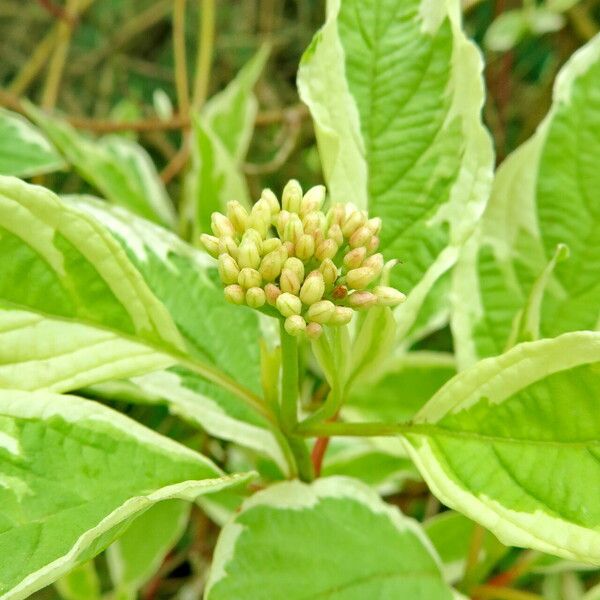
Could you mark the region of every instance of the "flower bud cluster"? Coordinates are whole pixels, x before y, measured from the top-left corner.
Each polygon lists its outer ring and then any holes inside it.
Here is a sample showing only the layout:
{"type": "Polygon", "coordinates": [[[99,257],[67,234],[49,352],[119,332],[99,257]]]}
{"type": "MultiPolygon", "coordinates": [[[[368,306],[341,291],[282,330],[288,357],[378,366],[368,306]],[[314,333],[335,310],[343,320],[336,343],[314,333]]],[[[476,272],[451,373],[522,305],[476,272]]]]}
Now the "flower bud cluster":
{"type": "Polygon", "coordinates": [[[235,304],[245,304],[258,310],[270,304],[284,319],[286,331],[292,335],[306,334],[311,340],[321,336],[323,325],[343,325],[350,321],[355,310],[367,309],[375,305],[394,306],[406,300],[403,293],[381,282],[382,277],[396,261],[384,262],[383,255],[378,253],[381,219],[368,217],[367,213],[347,204],[336,204],[324,212],[325,188],[317,185],[304,193],[299,183],[292,179],[283,189],[281,205],[273,192],[267,188],[249,212],[237,201],[228,202],[226,214],[212,213],[211,224],[213,235],[203,234],[200,239],[206,250],[217,259],[220,278],[225,286],[224,293],[227,300],[235,304]]]}

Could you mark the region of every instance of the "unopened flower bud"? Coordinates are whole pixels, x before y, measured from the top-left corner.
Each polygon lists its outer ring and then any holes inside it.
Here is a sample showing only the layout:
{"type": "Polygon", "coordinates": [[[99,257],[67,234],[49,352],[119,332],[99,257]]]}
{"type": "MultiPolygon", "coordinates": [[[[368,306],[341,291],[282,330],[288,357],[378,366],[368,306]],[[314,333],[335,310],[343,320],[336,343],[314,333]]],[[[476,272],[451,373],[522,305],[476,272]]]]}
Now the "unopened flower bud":
{"type": "Polygon", "coordinates": [[[249,226],[258,231],[262,239],[266,238],[269,228],[271,224],[271,217],[270,213],[266,214],[259,212],[255,213],[251,213],[249,219],[249,226]]]}
{"type": "Polygon", "coordinates": [[[376,252],[379,247],[380,242],[380,238],[379,237],[374,235],[370,239],[366,246],[368,255],[373,253],[376,252]]]}
{"type": "Polygon", "coordinates": [[[382,253],[377,253],[372,255],[364,261],[362,266],[370,268],[377,275],[381,274],[384,264],[384,259],[382,253]]]}
{"type": "Polygon", "coordinates": [[[406,295],[392,287],[386,286],[377,286],[372,290],[378,299],[378,304],[384,306],[388,306],[392,307],[402,303],[406,300],[406,295]]]}
{"type": "Polygon", "coordinates": [[[278,297],[276,301],[276,306],[279,311],[283,316],[288,317],[294,315],[299,315],[301,311],[302,307],[302,303],[298,297],[290,293],[281,293],[278,297]]]}
{"type": "Polygon", "coordinates": [[[261,246],[263,241],[263,237],[256,229],[252,228],[248,228],[243,235],[241,243],[248,241],[252,241],[259,247],[261,246]]]}
{"type": "Polygon", "coordinates": [[[228,254],[237,260],[238,256],[238,248],[234,240],[231,236],[224,236],[219,239],[219,255],[224,253],[228,254]]]}
{"type": "Polygon", "coordinates": [[[283,238],[286,241],[296,244],[298,240],[304,233],[302,223],[298,215],[293,212],[285,226],[283,238]]]}
{"type": "Polygon", "coordinates": [[[208,234],[202,234],[200,237],[200,241],[205,249],[209,254],[215,258],[217,258],[220,253],[219,248],[219,238],[212,236],[208,234]]]}
{"type": "Polygon", "coordinates": [[[366,225],[369,229],[373,235],[377,236],[380,232],[382,227],[382,222],[381,218],[377,217],[373,218],[372,218],[367,221],[366,225]]]}
{"type": "Polygon", "coordinates": [[[360,267],[365,259],[367,255],[367,251],[365,247],[361,246],[350,251],[345,255],[343,260],[344,266],[348,269],[354,269],[360,267]]]}
{"type": "Polygon", "coordinates": [[[235,229],[233,225],[229,219],[222,214],[217,212],[213,212],[211,216],[211,228],[215,236],[219,237],[228,236],[234,237],[235,233],[235,229]]]}
{"type": "Polygon", "coordinates": [[[372,307],[378,303],[378,297],[374,294],[368,291],[356,291],[349,295],[347,301],[350,306],[356,309],[366,309],[372,307]]]}
{"type": "Polygon", "coordinates": [[[252,287],[260,287],[262,283],[262,278],[259,272],[255,269],[246,267],[240,270],[238,278],[238,282],[241,286],[247,290],[252,287]]]}
{"type": "Polygon", "coordinates": [[[294,336],[298,336],[302,334],[306,329],[306,322],[302,316],[298,315],[293,315],[286,318],[284,325],[286,331],[289,335],[294,336]]]}
{"type": "Polygon", "coordinates": [[[248,289],[246,293],[246,303],[252,308],[256,309],[261,307],[265,304],[266,300],[266,296],[265,292],[262,288],[258,287],[253,287],[248,289]]]}
{"type": "Polygon", "coordinates": [[[325,284],[328,287],[332,286],[338,278],[338,270],[337,268],[331,259],[325,259],[320,265],[319,269],[323,276],[325,284]]]}
{"type": "Polygon", "coordinates": [[[347,286],[343,285],[338,285],[333,289],[332,293],[332,297],[337,300],[343,300],[348,294],[348,290],[347,286]]]}
{"type": "Polygon", "coordinates": [[[284,241],[282,244],[282,249],[286,251],[286,256],[290,257],[294,255],[295,251],[295,246],[293,242],[289,241],[284,241]]]}
{"type": "Polygon", "coordinates": [[[329,225],[337,224],[341,226],[344,222],[346,218],[346,209],[344,205],[339,203],[330,208],[327,214],[327,221],[329,225]]]}
{"type": "Polygon", "coordinates": [[[272,282],[280,275],[283,263],[282,256],[278,249],[264,256],[259,267],[259,271],[263,279],[266,281],[272,282]]]}
{"type": "Polygon", "coordinates": [[[231,201],[227,203],[227,215],[236,230],[239,234],[243,234],[249,224],[249,215],[246,209],[237,201],[231,201]]]}
{"type": "Polygon", "coordinates": [[[276,196],[272,190],[267,188],[262,190],[261,199],[265,200],[268,204],[272,215],[276,215],[280,212],[281,206],[280,208],[279,202],[276,196]]]}
{"type": "Polygon", "coordinates": [[[333,224],[329,229],[327,233],[328,238],[334,240],[339,247],[343,244],[344,238],[341,228],[338,224],[333,224]]]}
{"type": "Polygon", "coordinates": [[[282,193],[282,205],[284,210],[295,213],[299,213],[302,199],[302,189],[298,181],[291,179],[285,186],[282,193]]]}
{"type": "Polygon", "coordinates": [[[308,308],[307,317],[310,321],[322,324],[327,323],[333,315],[336,307],[330,300],[322,300],[313,304],[308,308]]]}
{"type": "Polygon", "coordinates": [[[312,271],[305,280],[300,290],[300,300],[306,305],[311,305],[321,300],[325,290],[325,284],[323,276],[319,271],[312,271]]]}
{"type": "Polygon", "coordinates": [[[337,244],[331,239],[325,239],[316,246],[315,255],[318,260],[322,261],[328,258],[331,259],[335,256],[338,250],[337,244]]]}
{"type": "Polygon", "coordinates": [[[278,234],[281,239],[283,239],[285,228],[291,216],[290,212],[286,210],[282,210],[278,215],[275,223],[278,234]]]}
{"type": "Polygon", "coordinates": [[[304,279],[305,274],[304,265],[301,260],[295,257],[291,257],[284,261],[283,268],[291,270],[295,273],[298,278],[300,282],[304,279]]]}
{"type": "Polygon", "coordinates": [[[359,268],[351,270],[347,273],[346,278],[349,287],[356,289],[363,289],[369,285],[375,278],[378,274],[368,267],[359,267],[359,268]]]}
{"type": "Polygon", "coordinates": [[[253,269],[258,269],[260,262],[260,256],[257,244],[253,241],[243,241],[239,248],[237,261],[240,268],[249,267],[253,269]]]}
{"type": "Polygon", "coordinates": [[[336,306],[335,311],[330,320],[328,325],[343,325],[348,323],[351,321],[354,311],[348,307],[336,306]]]}
{"type": "Polygon", "coordinates": [[[269,253],[277,250],[281,247],[282,243],[279,238],[268,238],[261,243],[261,254],[266,255],[269,253]]]}
{"type": "Polygon", "coordinates": [[[365,214],[362,211],[356,210],[351,212],[345,220],[341,228],[344,235],[347,238],[351,237],[354,232],[360,227],[364,225],[367,219],[365,214]]]}
{"type": "Polygon", "coordinates": [[[304,195],[301,201],[300,208],[300,214],[304,216],[312,212],[320,210],[324,201],[326,192],[325,187],[320,184],[309,189],[304,195]]]}
{"type": "Polygon", "coordinates": [[[349,243],[350,247],[355,248],[361,246],[366,246],[369,242],[372,237],[372,234],[368,227],[362,226],[357,229],[352,234],[349,239],[349,243]]]}
{"type": "Polygon", "coordinates": [[[233,284],[225,287],[224,290],[224,295],[226,300],[231,303],[240,305],[244,303],[245,295],[243,288],[237,284],[233,284]]]}
{"type": "Polygon", "coordinates": [[[311,235],[307,234],[302,234],[295,244],[295,252],[297,257],[304,261],[309,260],[313,256],[315,248],[315,244],[314,239],[311,235]]]}
{"type": "Polygon", "coordinates": [[[323,332],[323,328],[320,324],[315,322],[312,322],[307,324],[306,330],[306,334],[309,339],[314,340],[319,338],[323,332]]]}
{"type": "Polygon", "coordinates": [[[293,294],[298,294],[300,287],[300,280],[294,271],[290,269],[284,268],[281,273],[279,284],[282,291],[287,292],[293,294]]]}
{"type": "Polygon", "coordinates": [[[225,285],[238,283],[238,278],[240,271],[236,261],[228,254],[221,254],[218,259],[218,269],[221,280],[225,285]]]}
{"type": "Polygon", "coordinates": [[[264,289],[267,301],[270,305],[275,306],[277,299],[282,293],[280,289],[276,285],[272,283],[268,283],[264,289]]]}
{"type": "Polygon", "coordinates": [[[320,212],[314,212],[306,215],[303,219],[303,226],[305,233],[311,234],[311,235],[318,231],[322,233],[326,230],[327,225],[325,216],[320,212]]]}

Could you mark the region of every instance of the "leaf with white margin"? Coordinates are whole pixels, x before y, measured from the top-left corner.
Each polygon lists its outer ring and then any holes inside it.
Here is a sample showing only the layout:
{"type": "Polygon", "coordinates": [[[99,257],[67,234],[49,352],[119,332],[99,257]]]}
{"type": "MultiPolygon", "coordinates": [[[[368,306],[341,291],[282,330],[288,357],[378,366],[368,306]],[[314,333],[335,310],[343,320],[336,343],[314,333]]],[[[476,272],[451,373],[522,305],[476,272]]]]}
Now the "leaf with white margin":
{"type": "Polygon", "coordinates": [[[43,130],[81,177],[101,192],[104,197],[112,203],[122,206],[143,217],[171,228],[175,226],[175,210],[153,162],[146,150],[135,141],[118,135],[108,135],[98,139],[94,139],[77,131],[68,123],[45,113],[30,104],[27,111],[31,117],[43,130]]]}
{"type": "Polygon", "coordinates": [[[134,597],[136,592],[151,579],[161,566],[164,559],[183,534],[190,514],[190,502],[174,499],[160,502],[152,506],[133,521],[125,531],[106,551],[107,562],[112,582],[118,593],[134,597]]]}
{"type": "Polygon", "coordinates": [[[302,58],[298,79],[299,94],[313,115],[326,181],[334,201],[351,202],[384,220],[380,246],[387,259],[397,258],[406,262],[393,271],[392,284],[409,295],[407,301],[397,309],[400,338],[408,332],[433,284],[455,263],[459,249],[473,229],[484,208],[491,182],[493,159],[492,142],[482,124],[480,114],[483,101],[482,62],[478,48],[466,38],[460,24],[460,3],[456,0],[432,3],[427,0],[328,0],[326,25],[318,32],[302,58]]]}
{"type": "Polygon", "coordinates": [[[26,178],[48,173],[66,168],[66,164],[60,155],[51,145],[38,129],[22,116],[13,112],[0,108],[0,174],[16,176],[26,178]]]}
{"type": "Polygon", "coordinates": [[[212,569],[204,596],[206,600],[236,600],[243,597],[261,600],[284,598],[291,600],[325,597],[338,600],[365,598],[426,600],[451,599],[454,593],[443,581],[435,552],[416,522],[403,516],[398,509],[384,503],[374,491],[356,480],[340,477],[318,479],[310,485],[296,481],[277,484],[256,494],[244,503],[240,512],[222,530],[215,551],[212,569]]]}
{"type": "Polygon", "coordinates": [[[246,480],[246,475],[226,476],[206,458],[140,425],[121,414],[101,405],[72,396],[63,396],[42,392],[25,392],[2,389],[0,397],[0,556],[11,558],[0,562],[0,599],[5,600],[20,600],[65,574],[77,564],[88,560],[99,553],[123,532],[132,519],[157,502],[173,498],[193,501],[202,494],[215,492],[246,480]]]}
{"type": "Polygon", "coordinates": [[[600,182],[600,172],[597,168],[600,150],[600,35],[574,54],[560,72],[555,83],[553,106],[535,134],[504,161],[497,173],[490,201],[476,235],[470,240],[457,265],[453,282],[453,304],[452,325],[460,368],[472,365],[480,358],[500,354],[509,346],[515,320],[527,302],[535,282],[551,262],[560,244],[567,244],[570,257],[556,265],[546,285],[540,315],[541,337],[551,337],[569,331],[600,328],[600,206],[597,193],[600,182]]]}
{"type": "Polygon", "coordinates": [[[600,332],[573,332],[551,339],[520,344],[499,357],[486,359],[459,374],[446,384],[414,418],[403,434],[408,451],[433,493],[444,503],[486,527],[505,544],[532,548],[567,558],[600,564],[600,505],[597,498],[600,485],[600,412],[597,405],[600,392],[600,332]]]}

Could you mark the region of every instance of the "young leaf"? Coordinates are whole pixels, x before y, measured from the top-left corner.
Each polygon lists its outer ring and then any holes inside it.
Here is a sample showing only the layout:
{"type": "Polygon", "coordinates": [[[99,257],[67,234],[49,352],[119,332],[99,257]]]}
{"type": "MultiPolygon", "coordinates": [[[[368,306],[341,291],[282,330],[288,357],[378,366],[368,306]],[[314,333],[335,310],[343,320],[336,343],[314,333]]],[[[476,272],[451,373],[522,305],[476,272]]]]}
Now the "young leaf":
{"type": "Polygon", "coordinates": [[[0,396],[0,555],[11,559],[0,561],[0,595],[7,600],[18,600],[49,584],[78,564],[95,556],[121,534],[132,518],[163,499],[178,498],[193,501],[200,495],[216,491],[245,480],[245,476],[224,476],[208,459],[147,429],[117,412],[97,404],[74,397],[46,393],[2,390],[0,396]]]}
{"type": "Polygon", "coordinates": [[[38,129],[33,126],[29,121],[20,115],[4,109],[0,109],[0,175],[10,175],[25,178],[48,173],[66,168],[66,164],[62,158],[38,129]]]}
{"type": "Polygon", "coordinates": [[[261,600],[285,597],[291,600],[324,597],[333,599],[368,598],[409,598],[413,600],[452,599],[452,591],[443,581],[433,549],[416,523],[405,517],[395,508],[385,504],[374,492],[359,482],[348,478],[334,477],[318,480],[310,485],[295,481],[277,484],[246,501],[233,521],[225,526],[218,541],[213,564],[205,596],[206,600],[224,600],[244,597],[261,600]]]}
{"type": "Polygon", "coordinates": [[[600,173],[596,167],[600,147],[600,35],[572,56],[556,80],[553,106],[533,137],[507,158],[498,171],[489,204],[478,232],[466,247],[457,267],[453,283],[454,302],[452,324],[460,368],[473,364],[478,358],[500,354],[512,344],[515,321],[526,306],[531,306],[532,293],[543,293],[537,314],[531,314],[530,319],[539,326],[541,337],[550,337],[569,331],[596,329],[600,326],[600,217],[595,199],[600,180],[600,173]],[[553,257],[561,245],[566,245],[570,256],[553,266],[553,257]],[[546,271],[548,276],[541,291],[534,288],[546,271]]]}
{"type": "Polygon", "coordinates": [[[501,356],[484,360],[458,375],[445,385],[413,419],[412,431],[405,434],[406,445],[419,470],[435,495],[445,504],[459,511],[488,528],[505,544],[529,547],[568,558],[600,564],[600,506],[596,500],[600,484],[600,413],[596,404],[600,393],[600,332],[574,332],[552,339],[520,344],[501,356]]]}
{"type": "Polygon", "coordinates": [[[399,258],[407,262],[393,271],[393,286],[410,293],[406,302],[397,309],[400,336],[406,334],[416,318],[420,307],[436,280],[454,264],[460,246],[472,230],[486,202],[494,157],[489,137],[481,123],[480,111],[483,100],[480,53],[466,38],[460,26],[460,9],[458,1],[431,3],[424,0],[344,0],[328,0],[326,23],[314,38],[302,59],[298,80],[299,93],[313,114],[325,177],[333,200],[353,203],[384,219],[381,243],[385,258],[399,258]]]}

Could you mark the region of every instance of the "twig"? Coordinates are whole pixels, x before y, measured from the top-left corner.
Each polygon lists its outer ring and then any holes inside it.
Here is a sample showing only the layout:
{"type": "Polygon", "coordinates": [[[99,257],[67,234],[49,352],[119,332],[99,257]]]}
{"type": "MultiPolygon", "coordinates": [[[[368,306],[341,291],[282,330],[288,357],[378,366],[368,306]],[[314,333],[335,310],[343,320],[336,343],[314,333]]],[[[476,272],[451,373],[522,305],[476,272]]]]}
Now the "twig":
{"type": "Polygon", "coordinates": [[[49,13],[56,18],[62,20],[66,22],[72,27],[75,23],[76,19],[76,15],[69,13],[68,9],[66,9],[53,3],[52,0],[38,0],[38,3],[49,13]]]}
{"type": "Polygon", "coordinates": [[[536,594],[506,587],[498,587],[486,585],[481,585],[474,587],[471,591],[472,598],[477,598],[483,600],[543,600],[543,598],[536,594]]]}
{"type": "Polygon", "coordinates": [[[189,109],[189,88],[187,72],[185,41],[185,14],[186,0],[175,0],[173,11],[173,44],[175,68],[175,78],[178,102],[179,114],[185,118],[188,117],[189,109]]]}
{"type": "Polygon", "coordinates": [[[490,578],[487,582],[488,585],[500,587],[509,585],[527,572],[531,566],[539,556],[539,553],[534,551],[528,551],[522,553],[517,562],[509,569],[490,578]]]}
{"type": "Polygon", "coordinates": [[[199,41],[195,69],[195,74],[192,104],[192,109],[195,113],[200,110],[207,98],[214,50],[215,32],[215,0],[201,0],[201,6],[202,6],[199,31],[199,41]]]}

